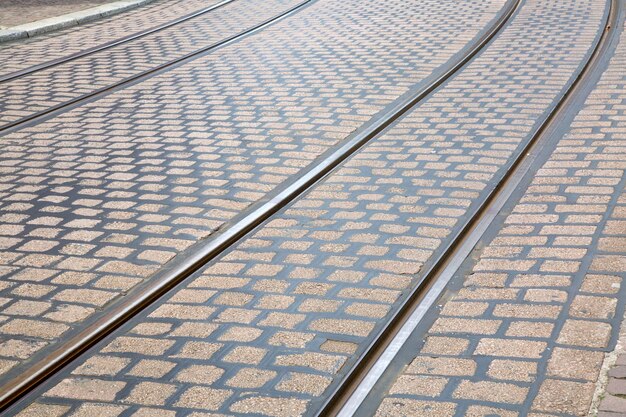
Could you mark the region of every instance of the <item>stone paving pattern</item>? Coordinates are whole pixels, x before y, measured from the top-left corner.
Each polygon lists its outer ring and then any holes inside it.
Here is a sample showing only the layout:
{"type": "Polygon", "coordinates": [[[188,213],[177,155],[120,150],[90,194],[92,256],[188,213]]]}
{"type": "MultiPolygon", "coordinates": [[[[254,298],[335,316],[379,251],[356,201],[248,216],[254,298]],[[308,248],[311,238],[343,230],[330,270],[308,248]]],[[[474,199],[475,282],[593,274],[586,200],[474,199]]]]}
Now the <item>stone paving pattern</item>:
{"type": "Polygon", "coordinates": [[[2,371],[18,375],[22,368],[14,366],[62,338],[88,318],[150,276],[173,257],[209,234],[313,162],[322,153],[344,138],[447,61],[496,16],[504,2],[446,0],[370,2],[324,0],[240,43],[31,127],[4,136],[0,141],[1,198],[0,222],[2,322],[0,326],[2,371]]]}
{"type": "Polygon", "coordinates": [[[5,43],[0,43],[0,77],[5,75],[56,59],[64,57],[159,25],[189,14],[213,4],[216,0],[161,0],[105,19],[27,39],[22,39],[5,43]]]}
{"type": "MultiPolygon", "coordinates": [[[[386,386],[387,391],[376,416],[420,415],[427,410],[437,410],[436,416],[587,416],[604,353],[611,350],[623,311],[624,298],[623,283],[626,273],[626,125],[626,37],[622,33],[621,41],[609,67],[566,133],[518,201],[504,209],[503,222],[494,239],[476,252],[461,289],[445,297],[447,301],[426,335],[418,334],[404,348],[411,361],[402,372],[386,386]]],[[[624,416],[626,399],[611,396],[624,394],[624,366],[610,371],[614,378],[609,385],[609,394],[601,403],[599,417],[624,416]]]]}
{"type": "Polygon", "coordinates": [[[314,410],[333,381],[346,370],[407,288],[423,263],[444,243],[462,219],[484,195],[485,189],[528,136],[537,120],[558,101],[563,89],[587,55],[599,30],[605,2],[581,0],[558,2],[535,0],[526,2],[520,12],[491,45],[462,72],[383,135],[374,140],[313,189],[187,282],[163,303],[152,307],[70,370],[72,374],[48,386],[46,393],[20,415],[69,415],[91,409],[107,410],[113,416],[152,412],[162,416],[203,415],[199,411],[241,415],[297,416],[314,410]]]}
{"type": "Polygon", "coordinates": [[[608,373],[608,381],[598,407],[597,413],[594,417],[623,417],[626,413],[626,353],[621,353],[616,359],[615,366],[610,369],[608,373]]]}
{"type": "Polygon", "coordinates": [[[299,4],[303,0],[238,0],[210,12],[167,29],[119,46],[109,49],[10,81],[0,84],[0,126],[30,116],[39,112],[124,80],[243,32],[299,4]]]}

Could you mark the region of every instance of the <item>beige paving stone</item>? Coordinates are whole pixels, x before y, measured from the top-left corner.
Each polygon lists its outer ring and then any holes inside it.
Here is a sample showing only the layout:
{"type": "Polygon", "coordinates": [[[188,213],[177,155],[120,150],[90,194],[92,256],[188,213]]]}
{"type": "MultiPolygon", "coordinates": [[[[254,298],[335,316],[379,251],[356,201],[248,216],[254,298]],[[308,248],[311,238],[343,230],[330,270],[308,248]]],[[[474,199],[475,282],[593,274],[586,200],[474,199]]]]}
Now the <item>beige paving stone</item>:
{"type": "Polygon", "coordinates": [[[520,404],[525,400],[528,392],[527,388],[508,383],[481,381],[475,382],[464,380],[459,385],[454,392],[453,397],[500,403],[520,404]]]}
{"type": "Polygon", "coordinates": [[[267,353],[266,349],[259,348],[246,346],[236,346],[226,355],[225,355],[223,360],[226,362],[238,363],[251,364],[257,364],[264,358],[267,353]]]}
{"type": "Polygon", "coordinates": [[[17,414],[21,417],[59,417],[63,415],[71,407],[62,405],[41,404],[35,403],[31,405],[17,414]]]}
{"type": "Polygon", "coordinates": [[[128,403],[132,403],[146,405],[164,405],[166,401],[176,390],[176,385],[151,382],[141,382],[135,386],[128,396],[127,396],[121,401],[128,403]]]}
{"type": "Polygon", "coordinates": [[[96,379],[78,378],[64,380],[44,394],[47,396],[68,398],[92,401],[105,401],[110,402],[115,400],[117,394],[127,383],[116,381],[108,381],[96,379]]]}
{"type": "Polygon", "coordinates": [[[240,388],[259,388],[261,387],[271,380],[276,377],[277,373],[274,371],[265,371],[253,368],[242,368],[235,375],[226,382],[228,386],[240,388]]]}
{"type": "Polygon", "coordinates": [[[556,342],[566,345],[593,347],[598,347],[602,348],[606,346],[609,340],[611,328],[609,324],[601,322],[568,319],[565,323],[556,342]]]}
{"type": "Polygon", "coordinates": [[[433,397],[440,395],[448,381],[446,378],[435,377],[420,375],[406,375],[398,378],[390,389],[389,394],[406,394],[433,397]]]}
{"type": "Polygon", "coordinates": [[[327,340],[322,343],[320,347],[323,351],[340,353],[343,354],[354,354],[358,348],[357,344],[350,342],[346,342],[334,340],[327,340]]]}
{"type": "Polygon", "coordinates": [[[523,338],[528,337],[549,338],[553,332],[554,324],[546,322],[514,321],[509,326],[506,332],[506,336],[517,337],[523,338]]]}
{"type": "Polygon", "coordinates": [[[42,348],[47,343],[39,342],[34,342],[14,339],[10,339],[0,343],[0,355],[6,357],[13,357],[23,359],[28,358],[32,354],[42,348]]]}
{"type": "Polygon", "coordinates": [[[468,417],[486,417],[490,416],[509,417],[515,417],[519,415],[518,413],[513,411],[502,409],[490,407],[471,405],[464,414],[468,417]]]}
{"type": "Polygon", "coordinates": [[[495,359],[491,362],[487,373],[489,377],[498,380],[504,380],[526,382],[531,382],[535,380],[537,372],[537,363],[535,362],[504,360],[495,359]]]}
{"type": "Polygon", "coordinates": [[[173,341],[134,337],[117,337],[101,351],[113,353],[117,352],[122,353],[131,353],[144,354],[154,356],[160,356],[164,354],[166,350],[170,348],[174,343],[173,341]]]}
{"type": "Polygon", "coordinates": [[[277,331],[268,341],[269,345],[274,346],[282,346],[296,348],[302,348],[306,346],[314,337],[314,335],[309,333],[296,332],[282,331],[277,331]]]}
{"type": "Polygon", "coordinates": [[[410,364],[406,370],[406,373],[413,374],[424,374],[450,376],[469,376],[473,375],[476,369],[476,365],[474,361],[470,359],[465,359],[449,357],[439,357],[417,356],[410,364]]]}
{"type": "Polygon", "coordinates": [[[502,322],[495,320],[468,319],[460,318],[447,318],[443,317],[437,319],[430,330],[434,333],[453,333],[476,334],[491,335],[496,333],[502,322]]]}
{"type": "Polygon", "coordinates": [[[0,332],[11,335],[20,335],[33,337],[41,339],[55,339],[64,333],[69,327],[60,323],[48,323],[34,320],[18,319],[14,319],[0,326],[0,332]]]}
{"type": "Polygon", "coordinates": [[[540,357],[548,345],[544,342],[516,339],[481,338],[474,352],[476,355],[499,356],[508,357],[527,358],[531,359],[540,357]]]}
{"type": "Polygon", "coordinates": [[[593,393],[594,385],[590,383],[584,383],[568,381],[563,381],[551,379],[546,379],[542,384],[532,406],[533,410],[543,412],[551,412],[566,413],[574,415],[586,415],[593,393]]]}
{"type": "Polygon", "coordinates": [[[555,347],[548,363],[547,375],[553,377],[592,381],[596,379],[603,360],[604,356],[601,352],[585,350],[572,349],[555,347]]]}
{"type": "Polygon", "coordinates": [[[226,399],[232,395],[232,391],[228,390],[221,390],[204,387],[194,386],[185,390],[175,404],[175,406],[187,408],[191,408],[207,410],[217,410],[226,399]]]}
{"type": "Polygon", "coordinates": [[[305,412],[307,405],[307,401],[293,398],[252,397],[235,402],[230,408],[231,412],[246,414],[253,413],[260,413],[274,417],[288,417],[301,415],[305,412]]]}
{"type": "Polygon", "coordinates": [[[344,356],[324,354],[310,352],[302,354],[283,355],[277,356],[275,361],[276,365],[285,366],[305,366],[319,371],[331,373],[331,372],[335,372],[341,368],[346,359],[344,356]]]}
{"type": "Polygon", "coordinates": [[[127,373],[129,375],[142,377],[161,378],[171,370],[175,367],[175,363],[169,361],[157,360],[149,360],[145,359],[140,361],[130,369],[127,373]]]}
{"type": "Polygon", "coordinates": [[[175,417],[175,412],[171,410],[167,410],[162,408],[152,408],[142,407],[132,414],[132,417],[175,417]]]}
{"type": "Polygon", "coordinates": [[[95,356],[90,358],[71,373],[77,375],[96,376],[110,375],[111,376],[115,375],[130,363],[130,359],[111,356],[95,356]]]}
{"type": "Polygon", "coordinates": [[[96,415],[103,417],[116,417],[120,415],[128,407],[102,404],[95,404],[87,403],[81,405],[75,412],[70,415],[73,417],[87,417],[96,415]]]}
{"type": "Polygon", "coordinates": [[[422,353],[436,355],[458,355],[464,353],[467,349],[469,345],[468,340],[462,338],[442,337],[430,336],[426,339],[426,343],[422,349],[422,353]]]}
{"type": "Polygon", "coordinates": [[[443,316],[461,316],[465,317],[470,316],[479,316],[483,314],[490,304],[485,303],[477,302],[449,302],[444,305],[441,314],[443,316]]]}
{"type": "Polygon", "coordinates": [[[401,415],[407,416],[414,415],[420,415],[429,413],[443,417],[453,417],[456,407],[455,403],[445,402],[424,401],[400,398],[385,398],[376,412],[376,417],[389,417],[401,415]]]}
{"type": "Polygon", "coordinates": [[[368,336],[373,329],[375,325],[374,323],[361,320],[337,319],[316,319],[309,325],[309,329],[314,331],[341,334],[345,334],[359,336],[368,336]]]}
{"type": "Polygon", "coordinates": [[[222,344],[205,342],[193,341],[189,341],[184,344],[177,353],[171,356],[175,358],[198,359],[202,360],[206,360],[210,358],[214,354],[223,346],[222,344]]]}
{"type": "Polygon", "coordinates": [[[282,378],[282,380],[275,386],[278,391],[294,392],[297,393],[305,393],[314,396],[320,396],[331,383],[332,379],[326,376],[295,372],[290,372],[282,378]]]}
{"type": "Polygon", "coordinates": [[[585,278],[581,287],[581,291],[597,294],[614,294],[619,290],[622,279],[617,276],[607,275],[587,274],[585,278]]]}
{"type": "Polygon", "coordinates": [[[617,302],[616,298],[577,295],[572,302],[570,309],[570,316],[578,318],[597,319],[609,319],[613,317],[617,302]]]}

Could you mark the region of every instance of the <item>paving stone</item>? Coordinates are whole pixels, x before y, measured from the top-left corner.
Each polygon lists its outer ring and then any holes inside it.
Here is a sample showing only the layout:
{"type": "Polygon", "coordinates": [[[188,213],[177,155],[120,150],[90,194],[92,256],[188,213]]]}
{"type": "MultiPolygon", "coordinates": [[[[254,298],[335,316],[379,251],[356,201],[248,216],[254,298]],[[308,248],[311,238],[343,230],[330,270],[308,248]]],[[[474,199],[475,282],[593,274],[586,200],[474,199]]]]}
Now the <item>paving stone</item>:
{"type": "Polygon", "coordinates": [[[599,406],[599,410],[612,412],[623,413],[626,411],[626,399],[616,396],[608,394],[601,401],[599,406]]]}
{"type": "Polygon", "coordinates": [[[518,386],[508,383],[504,383],[484,381],[473,382],[465,380],[461,382],[454,392],[453,397],[459,399],[467,399],[500,403],[520,404],[525,400],[528,392],[527,388],[518,386]]]}
{"type": "Polygon", "coordinates": [[[389,417],[401,415],[421,415],[430,414],[445,417],[454,415],[456,406],[452,403],[443,403],[439,402],[423,401],[401,398],[388,398],[383,401],[380,407],[376,412],[376,417],[389,417]]]}
{"type": "Polygon", "coordinates": [[[576,415],[583,415],[587,413],[595,387],[593,383],[584,383],[546,379],[542,384],[536,397],[533,402],[533,409],[538,411],[566,413],[576,415]]]}
{"type": "Polygon", "coordinates": [[[537,371],[537,364],[534,362],[503,360],[495,359],[490,363],[488,372],[487,373],[489,377],[498,380],[502,380],[526,382],[531,382],[535,379],[537,371]]]}
{"type": "Polygon", "coordinates": [[[595,381],[605,356],[602,352],[596,352],[592,351],[571,349],[556,347],[553,351],[548,364],[547,374],[550,376],[582,380],[595,381]]]}
{"type": "Polygon", "coordinates": [[[429,397],[433,397],[439,395],[447,384],[448,380],[444,378],[440,378],[420,375],[408,375],[398,378],[389,391],[390,394],[403,394],[424,396],[429,397]]]}
{"type": "Polygon", "coordinates": [[[45,394],[52,397],[63,397],[83,400],[100,401],[111,401],[115,400],[117,393],[127,384],[123,382],[96,380],[98,379],[75,378],[65,380],[45,394]]]}
{"type": "Polygon", "coordinates": [[[608,323],[590,321],[574,320],[567,320],[564,325],[560,335],[557,341],[562,344],[579,346],[596,347],[602,348],[607,346],[609,340],[611,327],[608,323]]]}
{"type": "Polygon", "coordinates": [[[414,359],[406,370],[407,373],[412,374],[425,374],[451,376],[472,376],[477,368],[474,361],[470,359],[466,359],[442,357],[435,357],[419,356],[414,359]]]}
{"type": "Polygon", "coordinates": [[[504,409],[471,405],[465,413],[466,416],[471,417],[489,417],[493,416],[504,417],[515,417],[519,415],[518,413],[504,409]]]}
{"type": "Polygon", "coordinates": [[[277,417],[288,417],[296,415],[300,415],[306,410],[306,401],[293,398],[252,397],[238,401],[230,407],[230,411],[243,414],[255,413],[259,413],[270,416],[277,417]]]}
{"type": "Polygon", "coordinates": [[[217,410],[228,397],[232,395],[232,391],[228,390],[219,390],[206,387],[193,386],[184,391],[176,403],[179,407],[200,409],[207,410],[217,410]]]}
{"type": "Polygon", "coordinates": [[[606,390],[609,393],[616,396],[622,396],[626,395],[626,380],[622,380],[613,378],[610,378],[606,390]]]}

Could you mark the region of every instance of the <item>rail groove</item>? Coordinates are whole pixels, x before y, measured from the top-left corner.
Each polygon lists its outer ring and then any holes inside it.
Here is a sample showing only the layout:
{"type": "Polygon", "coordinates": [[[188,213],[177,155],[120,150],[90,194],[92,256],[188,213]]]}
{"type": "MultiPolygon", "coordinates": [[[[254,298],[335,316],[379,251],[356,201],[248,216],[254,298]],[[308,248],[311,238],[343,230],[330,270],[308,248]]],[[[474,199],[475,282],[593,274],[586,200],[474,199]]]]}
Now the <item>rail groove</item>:
{"type": "MultiPolygon", "coordinates": [[[[345,160],[423,100],[461,69],[483,49],[500,31],[520,5],[521,0],[509,0],[488,30],[472,42],[461,57],[450,65],[427,78],[420,89],[388,109],[351,138],[316,162],[305,172],[270,198],[223,229],[196,251],[182,260],[167,265],[151,278],[146,285],[130,293],[104,315],[95,320],[76,334],[71,336],[43,359],[37,362],[19,376],[0,388],[0,411],[5,411],[60,370],[147,307],[155,302],[198,270],[260,225],[278,211],[290,203],[332,171],[345,160]]],[[[283,18],[315,0],[307,0],[271,20],[271,23],[283,18]]],[[[259,30],[270,23],[263,23],[250,31],[259,30]]],[[[234,40],[220,42],[221,46],[234,40]]]]}
{"type": "Polygon", "coordinates": [[[624,12],[622,0],[610,0],[608,12],[603,31],[587,61],[559,102],[542,123],[473,215],[471,215],[457,234],[423,273],[415,286],[376,337],[316,413],[316,417],[326,416],[351,417],[358,414],[359,408],[431,307],[436,303],[449,282],[503,208],[514,192],[536,163],[547,145],[557,140],[567,125],[562,124],[566,114],[571,113],[584,99],[587,93],[585,87],[607,60],[607,53],[616,42],[619,34],[615,29],[624,12]]]}

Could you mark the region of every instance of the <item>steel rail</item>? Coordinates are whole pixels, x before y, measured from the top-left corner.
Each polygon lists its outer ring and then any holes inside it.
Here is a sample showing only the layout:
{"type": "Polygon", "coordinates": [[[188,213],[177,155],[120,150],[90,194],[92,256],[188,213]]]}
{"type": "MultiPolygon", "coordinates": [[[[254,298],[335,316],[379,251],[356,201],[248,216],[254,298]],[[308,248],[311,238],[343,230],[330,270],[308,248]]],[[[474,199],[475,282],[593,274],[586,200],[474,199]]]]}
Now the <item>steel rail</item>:
{"type": "Polygon", "coordinates": [[[59,345],[41,360],[37,361],[17,377],[0,388],[0,412],[4,410],[35,389],[61,369],[146,308],[151,305],[195,272],[240,240],[274,214],[297,198],[337,167],[342,162],[383,131],[454,75],[482,50],[501,29],[518,7],[521,0],[508,0],[499,15],[488,29],[469,44],[462,56],[437,71],[425,80],[419,89],[391,107],[341,145],[313,163],[310,168],[291,183],[248,213],[243,214],[227,227],[215,234],[213,238],[203,243],[200,248],[179,261],[175,259],[160,270],[142,287],[130,292],[104,314],[59,345]]]}
{"type": "Polygon", "coordinates": [[[567,114],[571,115],[586,97],[588,80],[595,76],[607,60],[607,52],[617,41],[619,34],[615,29],[623,13],[623,0],[609,0],[609,9],[602,33],[587,61],[559,102],[537,129],[531,138],[473,215],[468,220],[420,278],[417,284],[345,376],[315,415],[322,416],[353,417],[411,335],[443,293],[450,281],[501,211],[504,206],[541,156],[543,148],[559,139],[563,130],[567,114]]]}
{"type": "Polygon", "coordinates": [[[305,0],[277,15],[243,31],[217,42],[194,51],[145,71],[139,73],[107,86],[95,90],[91,92],[58,104],[20,119],[0,126],[0,133],[3,134],[21,127],[29,123],[35,123],[46,117],[52,116],[61,112],[110,93],[116,90],[144,80],[148,78],[164,72],[175,66],[181,65],[194,59],[201,55],[220,49],[238,41],[242,38],[253,34],[269,26],[298,11],[304,7],[318,0],[305,0]]]}
{"type": "Polygon", "coordinates": [[[46,69],[56,66],[99,52],[119,45],[124,44],[171,27],[186,21],[202,15],[219,8],[236,0],[223,0],[213,5],[206,7],[189,14],[145,30],[81,51],[59,58],[55,59],[20,70],[4,75],[0,76],[0,83],[4,83],[46,69]]]}

